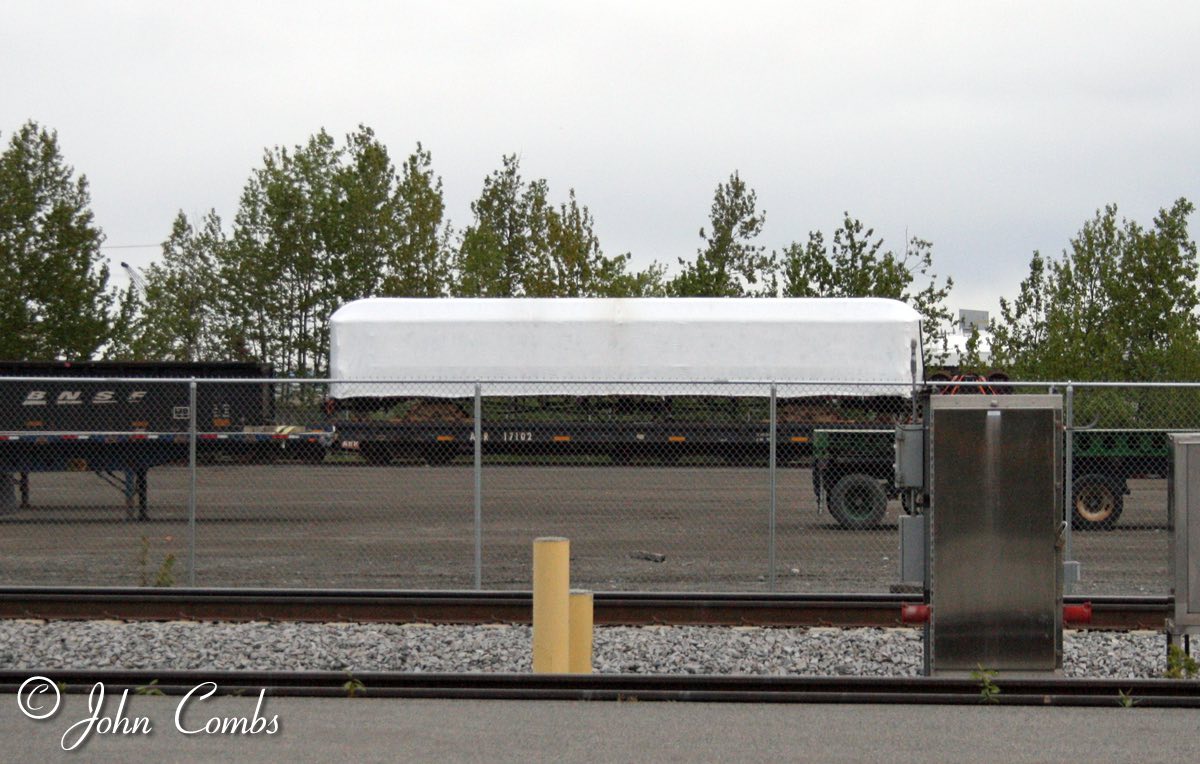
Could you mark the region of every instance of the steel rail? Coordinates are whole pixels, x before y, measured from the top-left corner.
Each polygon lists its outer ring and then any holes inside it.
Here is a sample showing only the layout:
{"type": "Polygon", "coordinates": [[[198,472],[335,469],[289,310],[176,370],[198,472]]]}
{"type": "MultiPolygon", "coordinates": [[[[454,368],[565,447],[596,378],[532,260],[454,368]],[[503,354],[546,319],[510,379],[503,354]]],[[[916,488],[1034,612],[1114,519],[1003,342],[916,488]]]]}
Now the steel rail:
{"type": "Polygon", "coordinates": [[[62,692],[87,694],[96,683],[103,683],[107,695],[127,691],[179,696],[204,683],[213,682],[219,694],[244,695],[263,691],[267,696],[364,697],[546,700],[835,703],[1055,705],[1165,707],[1200,707],[1200,687],[1195,680],[1137,679],[992,678],[991,687],[999,691],[983,695],[980,682],[971,678],[760,676],[736,675],[544,675],[497,673],[451,674],[405,672],[233,671],[34,669],[0,671],[0,693],[15,693],[30,677],[45,677],[62,692]]]}
{"type": "MultiPolygon", "coordinates": [[[[527,591],[436,591],[204,588],[184,589],[73,587],[68,588],[0,587],[0,618],[242,621],[261,620],[327,622],[530,623],[532,595],[527,591]]],[[[900,609],[903,604],[921,602],[920,594],[863,594],[859,595],[595,592],[594,601],[596,625],[720,625],[872,627],[900,626],[900,609]]],[[[1092,629],[1163,629],[1172,609],[1170,597],[1074,597],[1065,598],[1068,604],[1093,603],[1092,629]]]]}

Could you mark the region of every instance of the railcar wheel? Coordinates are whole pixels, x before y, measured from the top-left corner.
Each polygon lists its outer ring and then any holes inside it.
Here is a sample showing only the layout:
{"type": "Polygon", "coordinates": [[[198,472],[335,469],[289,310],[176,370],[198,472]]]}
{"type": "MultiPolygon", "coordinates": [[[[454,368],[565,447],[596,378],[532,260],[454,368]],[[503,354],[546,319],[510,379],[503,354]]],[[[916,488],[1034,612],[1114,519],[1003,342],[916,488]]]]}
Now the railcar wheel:
{"type": "Polygon", "coordinates": [[[1123,496],[1117,482],[1106,476],[1098,474],[1088,474],[1077,478],[1073,484],[1072,517],[1072,527],[1081,530],[1112,530],[1123,510],[1123,496]]]}
{"type": "Polygon", "coordinates": [[[864,473],[853,473],[843,476],[835,485],[829,495],[829,509],[832,516],[842,527],[850,529],[864,529],[877,526],[884,517],[887,507],[887,494],[880,481],[864,473]]]}

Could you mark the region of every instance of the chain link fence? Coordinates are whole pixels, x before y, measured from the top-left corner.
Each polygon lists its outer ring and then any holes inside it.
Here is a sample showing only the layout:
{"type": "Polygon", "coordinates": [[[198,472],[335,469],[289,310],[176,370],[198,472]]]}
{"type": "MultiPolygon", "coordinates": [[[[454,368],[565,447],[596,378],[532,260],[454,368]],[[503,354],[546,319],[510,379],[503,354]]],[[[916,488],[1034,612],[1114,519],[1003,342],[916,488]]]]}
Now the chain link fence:
{"type": "Polygon", "coordinates": [[[1151,384],[1075,384],[1060,387],[1066,398],[1072,493],[1072,555],[1082,563],[1083,577],[1075,591],[1088,594],[1164,594],[1169,590],[1168,575],[1169,538],[1167,484],[1170,457],[1169,432],[1200,431],[1200,386],[1151,384]]]}
{"type": "MultiPolygon", "coordinates": [[[[571,538],[573,583],[597,590],[887,592],[898,584],[898,517],[913,509],[892,482],[894,426],[920,415],[910,391],[872,383],[573,383],[567,395],[560,383],[428,382],[420,397],[392,398],[383,382],[355,383],[355,397],[333,401],[327,382],[235,379],[121,379],[3,378],[0,386],[0,581],[5,585],[119,585],[448,589],[528,589],[531,539],[554,534],[571,538]]],[[[1072,526],[1065,557],[1081,561],[1083,576],[1073,591],[1088,594],[1162,594],[1167,592],[1167,432],[1200,429],[1200,387],[1149,385],[990,385],[940,385],[933,394],[1055,393],[1064,396],[1066,470],[1072,526]]]]}

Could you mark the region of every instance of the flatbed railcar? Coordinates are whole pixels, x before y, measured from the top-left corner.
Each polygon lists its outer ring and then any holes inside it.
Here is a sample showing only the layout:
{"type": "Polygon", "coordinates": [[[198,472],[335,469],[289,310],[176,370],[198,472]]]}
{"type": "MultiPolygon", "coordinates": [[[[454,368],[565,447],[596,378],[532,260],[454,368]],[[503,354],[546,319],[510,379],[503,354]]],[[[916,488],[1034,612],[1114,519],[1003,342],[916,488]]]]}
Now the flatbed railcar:
{"type": "Polygon", "coordinates": [[[739,300],[704,298],[640,299],[413,299],[375,298],[348,303],[331,317],[331,409],[342,446],[378,464],[400,457],[443,463],[473,452],[476,384],[482,404],[480,446],[488,454],[598,458],[621,464],[651,459],[660,464],[695,456],[738,464],[767,464],[771,441],[769,398],[775,398],[776,452],[778,464],[811,464],[813,435],[819,428],[886,428],[910,415],[914,383],[921,380],[920,316],[899,301],[872,298],[739,300]]]}
{"type": "MultiPolygon", "coordinates": [[[[644,460],[670,464],[686,457],[711,457],[728,464],[765,464],[769,458],[770,428],[767,423],[719,424],[658,422],[588,423],[509,422],[489,425],[486,421],[481,430],[482,450],[488,455],[565,458],[578,457],[599,457],[613,464],[629,464],[644,460]]],[[[368,463],[383,464],[397,458],[418,459],[431,464],[444,464],[473,453],[475,436],[473,422],[449,423],[363,422],[341,421],[337,426],[340,447],[360,454],[368,463]]],[[[776,457],[780,464],[802,461],[809,456],[813,425],[784,423],[777,426],[776,457]]]]}

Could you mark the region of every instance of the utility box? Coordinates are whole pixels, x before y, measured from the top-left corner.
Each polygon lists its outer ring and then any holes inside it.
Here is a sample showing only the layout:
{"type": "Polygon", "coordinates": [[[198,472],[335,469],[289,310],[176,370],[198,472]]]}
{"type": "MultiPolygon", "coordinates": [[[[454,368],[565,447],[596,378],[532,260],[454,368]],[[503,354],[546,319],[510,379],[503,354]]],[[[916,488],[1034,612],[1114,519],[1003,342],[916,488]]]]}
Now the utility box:
{"type": "Polygon", "coordinates": [[[934,675],[964,675],[980,669],[1026,674],[1062,671],[1063,520],[1062,399],[1051,395],[931,396],[928,416],[930,615],[926,631],[927,669],[934,675]]]}
{"type": "Polygon", "coordinates": [[[1174,597],[1175,609],[1171,630],[1172,634],[1200,634],[1200,433],[1171,434],[1172,459],[1170,479],[1168,483],[1168,513],[1171,536],[1170,577],[1174,597]]]}
{"type": "Polygon", "coordinates": [[[925,429],[923,424],[899,424],[896,428],[894,439],[895,458],[894,463],[894,480],[896,488],[924,489],[926,461],[925,454],[925,429]]]}
{"type": "Polygon", "coordinates": [[[927,583],[926,550],[926,517],[922,514],[899,517],[900,541],[900,583],[905,584],[918,584],[924,587],[927,583]]]}

